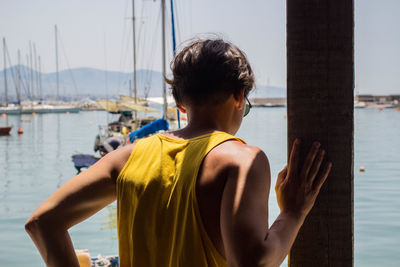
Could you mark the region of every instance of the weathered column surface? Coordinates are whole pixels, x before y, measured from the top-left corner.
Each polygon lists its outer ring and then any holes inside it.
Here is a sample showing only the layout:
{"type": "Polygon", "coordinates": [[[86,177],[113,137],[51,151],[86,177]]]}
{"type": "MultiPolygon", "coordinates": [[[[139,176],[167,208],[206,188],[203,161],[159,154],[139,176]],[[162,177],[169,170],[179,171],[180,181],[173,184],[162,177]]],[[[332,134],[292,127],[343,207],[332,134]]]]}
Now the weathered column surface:
{"type": "Polygon", "coordinates": [[[288,129],[288,147],[289,151],[295,137],[301,137],[303,146],[303,158],[314,140],[319,140],[327,152],[328,160],[332,161],[333,165],[331,173],[320,193],[316,203],[301,229],[289,256],[289,267],[295,267],[330,266],[334,267],[347,266],[353,266],[353,122],[354,56],[354,19],[353,0],[287,0],[287,107],[288,129]]]}

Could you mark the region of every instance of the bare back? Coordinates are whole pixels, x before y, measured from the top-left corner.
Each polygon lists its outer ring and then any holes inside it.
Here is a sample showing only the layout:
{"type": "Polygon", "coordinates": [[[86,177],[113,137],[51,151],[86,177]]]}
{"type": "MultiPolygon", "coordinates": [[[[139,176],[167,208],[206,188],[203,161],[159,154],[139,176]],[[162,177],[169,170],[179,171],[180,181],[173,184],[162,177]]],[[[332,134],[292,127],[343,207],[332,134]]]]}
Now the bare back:
{"type": "MultiPolygon", "coordinates": [[[[221,254],[226,258],[224,244],[221,231],[221,210],[223,195],[237,192],[226,192],[231,191],[225,187],[229,179],[235,180],[236,186],[241,187],[238,183],[239,172],[244,172],[253,164],[257,153],[260,153],[260,149],[232,140],[223,143],[213,149],[204,159],[197,178],[196,191],[200,213],[207,232],[214,245],[221,254]]],[[[265,192],[264,201],[266,204],[268,200],[269,184],[269,175],[265,175],[264,188],[265,192]]],[[[268,212],[266,208],[265,211],[260,215],[260,219],[266,224],[264,229],[268,229],[268,212]]],[[[265,161],[265,167],[268,166],[268,161],[265,161]]],[[[260,204],[264,207],[268,207],[267,206],[260,204]]],[[[240,190],[236,187],[236,191],[240,190]]]]}

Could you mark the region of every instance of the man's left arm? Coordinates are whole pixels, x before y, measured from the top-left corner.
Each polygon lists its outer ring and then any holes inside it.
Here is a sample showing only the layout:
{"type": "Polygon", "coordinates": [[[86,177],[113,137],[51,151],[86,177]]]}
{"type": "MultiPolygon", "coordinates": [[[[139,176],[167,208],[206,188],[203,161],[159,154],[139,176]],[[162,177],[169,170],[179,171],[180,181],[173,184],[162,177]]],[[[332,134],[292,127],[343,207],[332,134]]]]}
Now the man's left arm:
{"type": "Polygon", "coordinates": [[[116,200],[116,179],[129,157],[134,145],[130,145],[113,152],[104,157],[86,171],[81,173],[66,183],[53,194],[43,203],[38,208],[32,215],[26,223],[25,228],[35,244],[47,266],[79,266],[79,265],[68,230],[72,226],[88,218],[112,202],[116,200]]]}

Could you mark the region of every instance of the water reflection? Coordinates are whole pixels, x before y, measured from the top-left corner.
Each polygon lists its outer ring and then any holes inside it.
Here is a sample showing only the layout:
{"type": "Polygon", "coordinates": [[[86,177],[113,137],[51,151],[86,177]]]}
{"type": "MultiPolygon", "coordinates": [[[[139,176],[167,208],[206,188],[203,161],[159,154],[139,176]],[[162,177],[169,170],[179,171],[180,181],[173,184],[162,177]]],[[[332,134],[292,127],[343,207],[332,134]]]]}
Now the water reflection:
{"type": "MultiPolygon", "coordinates": [[[[4,146],[2,145],[0,146],[2,151],[4,151],[4,159],[2,159],[2,162],[4,162],[4,168],[0,168],[0,188],[2,189],[0,192],[0,199],[5,199],[7,196],[10,184],[11,183],[9,171],[9,159],[10,141],[11,135],[6,135],[8,136],[0,136],[0,138],[4,139],[2,143],[4,144],[4,146]]],[[[8,207],[4,204],[3,208],[2,206],[1,208],[8,211],[8,207]]],[[[5,203],[4,201],[0,201],[0,203],[5,203]]]]}
{"type": "MultiPolygon", "coordinates": [[[[60,118],[60,114],[56,114],[57,125],[56,130],[56,146],[57,144],[56,153],[56,159],[58,163],[61,161],[61,155],[62,151],[61,146],[62,143],[61,138],[61,133],[60,118]]],[[[63,183],[62,184],[63,174],[58,167],[58,171],[57,178],[58,182],[57,184],[57,188],[60,188],[63,183]]]]}
{"type": "MultiPolygon", "coordinates": [[[[64,182],[75,175],[75,169],[70,157],[77,151],[84,153],[92,153],[94,139],[98,131],[97,125],[106,125],[108,113],[103,112],[82,112],[78,114],[54,114],[9,116],[9,123],[23,128],[24,134],[19,136],[16,132],[17,128],[13,129],[10,136],[0,136],[0,266],[43,266],[40,257],[23,229],[24,223],[33,211],[40,204],[64,182]]],[[[400,239],[400,200],[398,192],[400,191],[399,169],[400,156],[398,149],[400,145],[400,126],[399,122],[400,112],[388,110],[381,112],[374,110],[356,110],[355,115],[355,199],[355,266],[393,266],[400,261],[400,254],[395,252],[399,247],[395,245],[400,239]],[[363,174],[357,170],[360,165],[365,166],[366,170],[363,174]]],[[[267,154],[270,160],[272,184],[277,174],[283,166],[286,158],[286,132],[285,109],[271,109],[259,108],[252,111],[243,123],[238,135],[250,144],[260,146],[267,154]]],[[[90,249],[92,254],[112,255],[117,253],[116,230],[116,207],[114,203],[72,230],[72,239],[78,247],[90,249]]],[[[270,197],[270,220],[274,219],[279,210],[276,204],[275,195],[272,190],[270,197]]],[[[0,125],[5,124],[6,118],[0,118],[0,125]]]]}

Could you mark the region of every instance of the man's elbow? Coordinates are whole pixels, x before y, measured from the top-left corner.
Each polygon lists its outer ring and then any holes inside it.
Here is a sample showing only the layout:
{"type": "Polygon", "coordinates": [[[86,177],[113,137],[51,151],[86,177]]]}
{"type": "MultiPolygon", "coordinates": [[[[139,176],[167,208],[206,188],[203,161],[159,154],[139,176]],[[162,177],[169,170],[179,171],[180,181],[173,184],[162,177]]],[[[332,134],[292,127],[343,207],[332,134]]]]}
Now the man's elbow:
{"type": "Polygon", "coordinates": [[[62,228],[57,222],[54,217],[49,211],[45,212],[41,211],[42,212],[35,211],[25,224],[25,231],[32,237],[41,233],[54,231],[54,228],[58,228],[59,231],[62,228]]]}
{"type": "Polygon", "coordinates": [[[35,216],[31,216],[25,224],[25,231],[31,236],[40,231],[41,227],[41,222],[39,218],[40,217],[35,216]]]}

